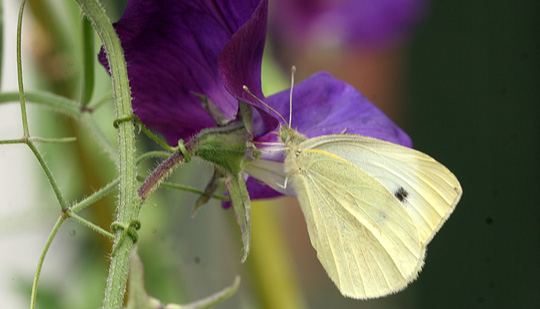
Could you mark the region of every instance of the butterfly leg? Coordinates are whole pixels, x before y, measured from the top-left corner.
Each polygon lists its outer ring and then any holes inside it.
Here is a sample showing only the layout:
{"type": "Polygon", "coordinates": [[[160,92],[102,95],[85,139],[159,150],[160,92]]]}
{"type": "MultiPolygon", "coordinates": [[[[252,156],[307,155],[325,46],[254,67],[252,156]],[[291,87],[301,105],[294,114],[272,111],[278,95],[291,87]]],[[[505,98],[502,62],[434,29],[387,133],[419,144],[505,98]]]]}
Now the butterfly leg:
{"type": "Polygon", "coordinates": [[[283,189],[287,189],[287,186],[289,177],[288,175],[285,179],[284,183],[282,184],[276,182],[275,185],[283,189]]]}

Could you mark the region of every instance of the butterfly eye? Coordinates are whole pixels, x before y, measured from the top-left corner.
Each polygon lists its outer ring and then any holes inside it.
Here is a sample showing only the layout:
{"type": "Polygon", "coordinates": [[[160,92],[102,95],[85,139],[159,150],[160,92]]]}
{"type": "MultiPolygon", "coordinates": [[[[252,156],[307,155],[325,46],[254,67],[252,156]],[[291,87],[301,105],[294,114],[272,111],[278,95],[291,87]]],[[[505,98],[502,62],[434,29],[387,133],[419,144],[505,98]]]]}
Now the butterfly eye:
{"type": "Polygon", "coordinates": [[[295,152],[296,157],[300,157],[298,156],[302,153],[299,151],[295,151],[295,152]]]}

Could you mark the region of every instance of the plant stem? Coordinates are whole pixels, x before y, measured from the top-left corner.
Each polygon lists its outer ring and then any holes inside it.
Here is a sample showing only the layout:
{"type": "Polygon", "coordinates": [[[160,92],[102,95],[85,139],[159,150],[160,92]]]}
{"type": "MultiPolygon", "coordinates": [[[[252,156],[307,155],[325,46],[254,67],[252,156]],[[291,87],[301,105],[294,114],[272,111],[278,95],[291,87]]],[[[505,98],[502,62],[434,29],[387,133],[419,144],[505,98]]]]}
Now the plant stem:
{"type": "Polygon", "coordinates": [[[108,184],[104,187],[94,193],[78,203],[72,206],[70,209],[72,213],[76,213],[82,210],[91,205],[103,197],[110,193],[117,187],[119,183],[119,179],[116,179],[108,184]]]}
{"type": "Polygon", "coordinates": [[[3,28],[4,22],[4,20],[3,1],[0,1],[0,88],[1,90],[2,82],[2,78],[3,58],[4,53],[3,52],[3,38],[4,40],[3,34],[4,26],[3,28]]]}
{"type": "Polygon", "coordinates": [[[0,145],[3,144],[23,144],[27,142],[23,139],[12,139],[10,140],[0,140],[0,145]]]}
{"type": "Polygon", "coordinates": [[[141,199],[144,200],[149,196],[152,191],[156,189],[161,182],[173,171],[174,167],[184,162],[184,157],[180,150],[171,154],[170,157],[160,163],[148,177],[138,190],[138,194],[141,199]]]}
{"type": "Polygon", "coordinates": [[[72,218],[80,223],[85,226],[89,228],[102,235],[111,239],[114,239],[114,235],[100,227],[85,219],[72,212],[69,212],[69,217],[72,218]]]}
{"type": "Polygon", "coordinates": [[[167,158],[171,155],[170,152],[160,151],[151,151],[144,153],[138,157],[136,161],[137,163],[138,164],[144,160],[151,158],[167,158]]]}
{"type": "Polygon", "coordinates": [[[29,141],[26,143],[33,153],[38,160],[47,177],[48,180],[51,185],[59,203],[61,207],[62,211],[64,211],[68,209],[68,205],[60,191],[60,190],[53,176],[51,171],[42,156],[39,152],[35,146],[33,142],[29,141]]]}
{"type": "Polygon", "coordinates": [[[35,143],[67,143],[74,142],[78,139],[75,137],[53,138],[32,137],[31,137],[30,136],[29,140],[35,143]]]}
{"type": "Polygon", "coordinates": [[[34,309],[35,307],[37,291],[37,287],[42,267],[46,256],[52,242],[60,228],[62,224],[67,218],[60,216],[54,226],[48,238],[44,248],[41,254],[36,271],[32,287],[31,300],[31,309],[34,309]]]}
{"type": "MultiPolygon", "coordinates": [[[[188,186],[174,183],[166,182],[161,182],[160,187],[173,189],[182,191],[187,192],[195,193],[200,195],[204,193],[204,191],[188,186]]],[[[227,196],[217,195],[210,196],[214,199],[221,201],[229,201],[229,199],[227,196]]]]}
{"type": "MultiPolygon", "coordinates": [[[[118,159],[116,150],[101,128],[96,123],[91,114],[93,108],[84,108],[76,101],[57,95],[49,93],[36,91],[32,91],[30,92],[25,92],[25,99],[29,102],[35,103],[71,117],[83,123],[89,130],[91,134],[99,144],[104,151],[108,154],[110,159],[118,166],[118,159]]],[[[0,104],[5,103],[18,101],[20,96],[18,92],[7,92],[5,93],[0,93],[0,104]]]]}
{"type": "MultiPolygon", "coordinates": [[[[56,111],[67,115],[76,118],[80,117],[83,114],[79,105],[78,102],[71,100],[61,96],[49,93],[36,91],[25,92],[25,100],[42,105],[56,111]]],[[[20,94],[17,92],[7,92],[0,94],[0,104],[3,103],[14,102],[19,100],[20,94]]]]}
{"type": "MultiPolygon", "coordinates": [[[[108,58],[116,105],[116,118],[122,118],[132,116],[131,95],[126,64],[119,38],[104,10],[97,0],[76,0],[82,11],[91,23],[102,42],[108,58]]],[[[117,221],[128,225],[137,220],[142,203],[137,199],[136,190],[135,138],[133,121],[122,121],[118,126],[119,164],[119,175],[120,179],[118,213],[117,221]]],[[[115,238],[115,253],[112,257],[108,276],[104,302],[104,308],[122,308],[128,273],[128,265],[130,253],[134,242],[131,237],[127,237],[121,242],[122,229],[118,229],[115,238]]]]}
{"type": "Polygon", "coordinates": [[[28,125],[26,108],[25,101],[25,97],[23,83],[21,51],[22,21],[23,14],[25,5],[27,0],[22,0],[18,16],[17,31],[17,62],[18,82],[19,96],[21,111],[22,122],[23,128],[23,138],[27,138],[29,135],[29,130],[28,125]]]}
{"type": "Polygon", "coordinates": [[[95,60],[94,47],[94,39],[93,30],[89,20],[87,18],[83,18],[81,22],[82,22],[82,35],[83,45],[82,49],[83,53],[83,63],[82,80],[82,84],[81,105],[86,106],[90,101],[93,93],[94,87],[94,64],[95,60]]]}

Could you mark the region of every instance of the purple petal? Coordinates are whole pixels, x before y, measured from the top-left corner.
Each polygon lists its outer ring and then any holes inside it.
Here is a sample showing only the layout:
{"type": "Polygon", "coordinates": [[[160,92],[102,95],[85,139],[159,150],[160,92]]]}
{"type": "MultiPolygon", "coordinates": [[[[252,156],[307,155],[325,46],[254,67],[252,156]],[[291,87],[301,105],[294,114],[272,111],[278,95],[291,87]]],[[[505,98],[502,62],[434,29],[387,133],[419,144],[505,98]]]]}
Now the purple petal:
{"type": "MultiPolygon", "coordinates": [[[[408,136],[380,110],[349,84],[339,80],[324,72],[319,72],[294,87],[292,105],[292,122],[291,126],[309,138],[322,135],[340,133],[347,129],[346,133],[364,135],[409,147],[413,144],[408,136]]],[[[268,97],[269,105],[273,107],[287,119],[289,115],[289,89],[268,97]]]]}
{"type": "Polygon", "coordinates": [[[422,18],[426,9],[427,1],[423,0],[345,0],[339,1],[317,0],[276,0],[273,7],[274,11],[271,28],[279,38],[283,39],[289,44],[316,42],[322,44],[331,44],[342,43],[359,46],[372,46],[398,43],[407,37],[422,18]]]}
{"type": "Polygon", "coordinates": [[[268,4],[268,0],[263,0],[248,22],[238,31],[234,35],[224,48],[219,58],[219,70],[222,81],[229,92],[239,100],[246,102],[257,108],[258,113],[254,115],[255,136],[259,136],[275,129],[278,123],[277,119],[272,115],[268,108],[263,105],[251,95],[244,90],[244,85],[248,87],[252,94],[261,99],[264,99],[261,86],[261,66],[266,37],[268,4]]]}
{"type": "MultiPolygon", "coordinates": [[[[262,183],[253,177],[249,177],[246,182],[246,186],[248,190],[251,200],[264,199],[277,198],[275,197],[287,196],[276,191],[267,185],[262,183]]],[[[225,209],[226,208],[230,207],[230,202],[223,202],[222,205],[225,209]]]]}
{"type": "MultiPolygon", "coordinates": [[[[213,121],[202,107],[200,101],[192,92],[196,92],[208,96],[227,118],[234,119],[237,111],[237,100],[228,93],[220,79],[218,69],[218,57],[223,48],[236,31],[249,20],[253,13],[259,5],[260,0],[245,1],[215,0],[194,0],[190,1],[166,0],[156,1],[130,0],[122,18],[114,25],[121,40],[128,66],[128,73],[132,90],[134,111],[147,126],[163,134],[170,143],[175,145],[180,138],[187,139],[203,129],[214,126],[213,121]]],[[[102,63],[107,63],[102,53],[100,57],[102,63]]]]}
{"type": "Polygon", "coordinates": [[[267,199],[282,196],[284,195],[274,190],[267,185],[262,183],[256,179],[252,177],[251,177],[246,181],[246,185],[251,199],[267,199]]]}

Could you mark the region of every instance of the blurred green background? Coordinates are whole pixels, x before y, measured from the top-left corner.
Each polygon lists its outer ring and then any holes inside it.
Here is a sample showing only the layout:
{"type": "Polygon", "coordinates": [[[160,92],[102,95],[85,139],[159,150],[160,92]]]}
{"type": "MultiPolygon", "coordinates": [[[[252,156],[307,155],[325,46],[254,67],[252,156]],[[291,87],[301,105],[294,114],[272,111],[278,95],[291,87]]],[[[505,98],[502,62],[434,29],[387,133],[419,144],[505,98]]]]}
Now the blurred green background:
{"type": "MultiPolygon", "coordinates": [[[[540,306],[540,143],[540,1],[476,1],[432,1],[427,15],[410,42],[388,55],[397,72],[392,80],[399,89],[391,104],[381,103],[382,108],[396,120],[412,138],[416,148],[432,156],[449,168],[461,182],[464,194],[454,213],[430,244],[425,266],[418,279],[403,292],[378,300],[358,301],[343,298],[322,269],[310,244],[302,215],[293,198],[254,203],[252,252],[246,264],[240,264],[241,243],[239,233],[231,211],[224,211],[215,200],[190,218],[196,195],[163,189],[153,196],[142,211],[139,249],[145,268],[147,288],[150,294],[166,302],[186,303],[208,295],[231,284],[236,274],[242,275],[241,289],[233,298],[222,304],[219,308],[472,308],[530,308],[540,306]]],[[[94,308],[100,306],[106,276],[110,243],[79,225],[70,223],[64,226],[45,263],[38,293],[38,308],[94,308]]],[[[80,75],[79,14],[72,2],[49,0],[31,1],[25,24],[31,37],[45,39],[25,46],[30,51],[27,75],[34,74],[35,87],[78,99],[80,75]],[[43,55],[51,45],[60,50],[43,55]],[[59,64],[50,65],[59,56],[59,64]]],[[[87,135],[85,129],[61,116],[32,107],[33,130],[41,136],[79,136],[80,143],[69,145],[48,145],[41,147],[67,196],[72,200],[88,194],[114,177],[114,168],[87,135]]],[[[32,174],[40,181],[41,189],[33,193],[42,203],[13,220],[32,221],[33,231],[43,242],[59,211],[50,189],[39,171],[32,174]]],[[[170,181],[203,188],[211,175],[208,165],[194,162],[175,172],[170,181]]],[[[28,300],[32,274],[40,249],[32,250],[28,274],[2,274],[12,288],[1,293],[19,293],[23,301],[28,300]]],[[[107,228],[113,220],[115,196],[86,211],[82,215],[107,228]]],[[[267,94],[287,87],[289,76],[269,60],[264,67],[267,94]]],[[[114,142],[112,106],[107,106],[96,117],[114,142]]],[[[96,100],[106,92],[109,80],[103,68],[96,64],[96,100]]],[[[113,20],[119,19],[125,1],[103,1],[113,20]]],[[[3,229],[0,238],[5,240],[23,231],[3,229]]],[[[385,95],[369,92],[365,95],[376,104],[385,95]]],[[[154,145],[141,138],[139,149],[155,149],[154,145]]],[[[148,172],[157,163],[151,162],[140,171],[148,172]]],[[[1,207],[19,207],[14,204],[0,201],[1,207]]],[[[299,76],[309,68],[298,67],[299,76]]],[[[15,193],[1,190],[0,196],[15,193]]],[[[9,164],[4,155],[2,164],[9,164]]],[[[363,81],[345,80],[357,84],[363,81]]]]}

